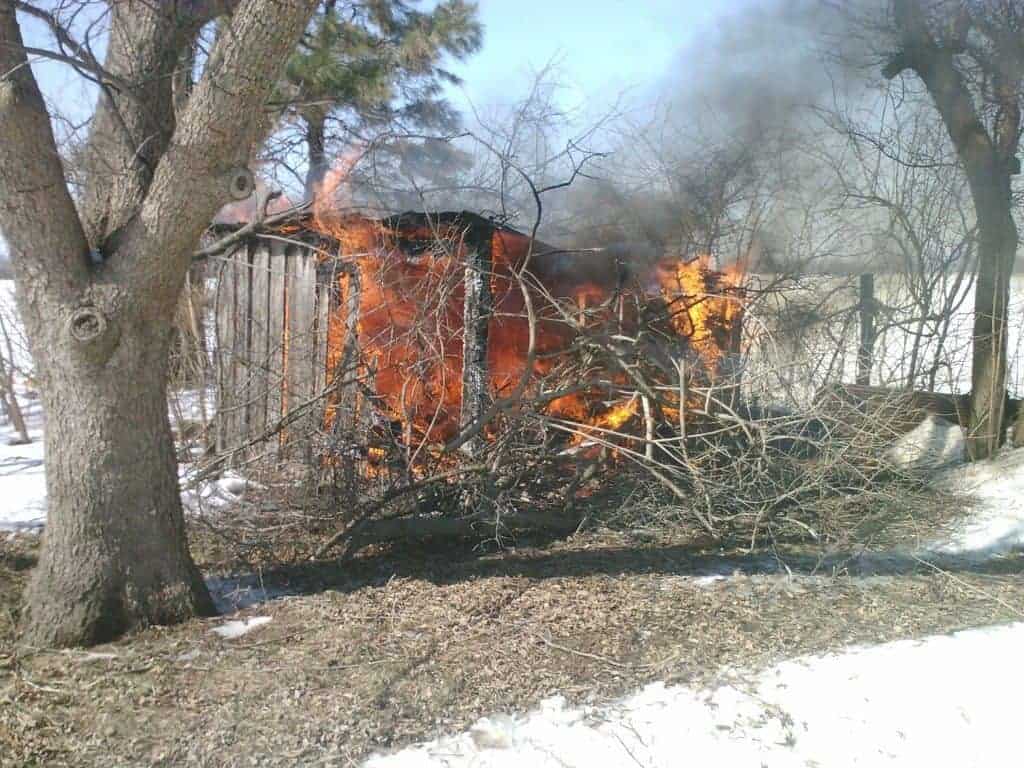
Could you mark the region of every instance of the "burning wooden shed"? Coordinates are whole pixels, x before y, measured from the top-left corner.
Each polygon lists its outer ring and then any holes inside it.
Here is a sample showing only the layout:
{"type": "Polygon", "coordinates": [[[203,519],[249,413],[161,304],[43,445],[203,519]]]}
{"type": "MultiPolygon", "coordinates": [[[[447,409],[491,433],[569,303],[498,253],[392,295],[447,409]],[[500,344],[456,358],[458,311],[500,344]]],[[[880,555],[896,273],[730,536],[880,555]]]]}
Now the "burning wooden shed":
{"type": "Polygon", "coordinates": [[[714,379],[728,355],[738,352],[742,307],[738,275],[713,270],[706,259],[638,258],[628,247],[557,249],[501,224],[466,211],[434,214],[410,213],[379,219],[329,212],[296,216],[242,240],[221,262],[216,300],[219,398],[217,437],[221,452],[308,451],[316,435],[339,451],[373,449],[356,434],[372,427],[391,431],[396,440],[422,446],[487,439],[486,429],[466,441],[465,428],[480,419],[495,401],[518,401],[554,419],[596,428],[621,427],[650,409],[630,383],[629,361],[595,355],[582,340],[599,338],[610,349],[627,341],[658,365],[686,359],[698,377],[714,379]]]}

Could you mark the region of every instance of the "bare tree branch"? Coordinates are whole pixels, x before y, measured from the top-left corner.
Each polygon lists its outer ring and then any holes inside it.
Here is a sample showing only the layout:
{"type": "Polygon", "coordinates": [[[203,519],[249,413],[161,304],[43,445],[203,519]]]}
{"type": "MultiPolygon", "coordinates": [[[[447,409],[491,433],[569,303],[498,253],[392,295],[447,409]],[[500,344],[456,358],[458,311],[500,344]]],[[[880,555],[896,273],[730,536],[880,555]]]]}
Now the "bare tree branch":
{"type": "Polygon", "coordinates": [[[0,228],[10,244],[15,268],[40,289],[44,286],[62,298],[71,298],[76,285],[84,281],[88,273],[88,246],[74,203],[68,190],[47,110],[36,80],[27,62],[14,4],[6,0],[0,4],[0,136],[0,228]]]}

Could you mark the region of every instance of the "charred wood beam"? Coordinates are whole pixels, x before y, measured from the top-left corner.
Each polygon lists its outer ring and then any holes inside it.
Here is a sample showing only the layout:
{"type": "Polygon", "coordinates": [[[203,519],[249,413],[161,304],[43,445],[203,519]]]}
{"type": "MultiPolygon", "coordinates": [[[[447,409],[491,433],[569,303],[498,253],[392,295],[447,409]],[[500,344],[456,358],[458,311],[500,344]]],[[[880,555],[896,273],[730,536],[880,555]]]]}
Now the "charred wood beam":
{"type": "MultiPolygon", "coordinates": [[[[473,227],[468,231],[467,240],[464,285],[462,394],[460,417],[460,430],[466,430],[483,418],[491,405],[489,386],[488,355],[489,322],[493,311],[493,297],[491,287],[492,259],[491,247],[492,231],[491,227],[473,227]]],[[[478,456],[482,448],[483,438],[479,433],[462,444],[460,451],[470,456],[478,456]]]]}
{"type": "Polygon", "coordinates": [[[712,376],[714,394],[709,403],[709,407],[712,413],[723,411],[730,413],[740,407],[743,379],[743,365],[742,344],[744,317],[742,310],[726,329],[724,334],[718,343],[721,354],[715,364],[712,376]]]}
{"type": "MultiPolygon", "coordinates": [[[[359,345],[358,333],[360,317],[362,286],[360,271],[354,263],[343,263],[338,270],[347,276],[347,285],[343,296],[344,304],[343,309],[345,320],[345,335],[340,363],[341,367],[335,375],[341,375],[355,365],[359,355],[359,345]]],[[[337,290],[336,281],[331,288],[337,290]]]]}

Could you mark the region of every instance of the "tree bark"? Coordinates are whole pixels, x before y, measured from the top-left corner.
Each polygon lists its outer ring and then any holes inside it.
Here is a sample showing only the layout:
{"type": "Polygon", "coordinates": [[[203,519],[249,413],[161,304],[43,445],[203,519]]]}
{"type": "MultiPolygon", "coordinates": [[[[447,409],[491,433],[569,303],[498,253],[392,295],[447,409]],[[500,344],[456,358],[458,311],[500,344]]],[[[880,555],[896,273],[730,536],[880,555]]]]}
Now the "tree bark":
{"type": "Polygon", "coordinates": [[[36,646],[63,646],[105,642],[134,627],[175,623],[195,615],[213,615],[214,607],[200,575],[188,552],[173,443],[167,413],[166,373],[169,342],[168,333],[143,324],[108,327],[104,333],[117,337],[117,349],[108,361],[70,345],[46,359],[42,402],[47,418],[45,443],[48,513],[44,547],[26,593],[23,641],[36,646]]]}
{"type": "MultiPolygon", "coordinates": [[[[193,250],[217,209],[229,198],[229,183],[268,127],[263,108],[284,61],[312,12],[317,0],[242,0],[205,63],[203,75],[175,116],[169,87],[181,48],[200,20],[195,15],[181,16],[177,4],[115,3],[106,68],[124,87],[112,94],[103,88],[90,139],[91,167],[80,214],[70,195],[45,104],[26,58],[13,0],[0,2],[0,226],[10,246],[19,308],[35,361],[46,419],[47,520],[40,560],[27,588],[22,634],[30,644],[65,646],[101,642],[137,626],[170,623],[213,612],[212,602],[187,548],[166,395],[171,323],[193,250]]],[[[227,8],[228,2],[204,5],[227,8]]]]}
{"type": "Polygon", "coordinates": [[[173,85],[178,62],[187,46],[187,29],[176,23],[175,17],[157,4],[143,3],[115,3],[111,5],[110,24],[104,68],[109,72],[123,73],[123,87],[100,84],[100,96],[83,157],[86,169],[82,208],[84,225],[92,247],[102,254],[107,248],[106,239],[127,223],[143,200],[155,167],[168,145],[175,123],[173,85]],[[145,73],[159,73],[165,76],[144,81],[145,73]]]}
{"type": "Polygon", "coordinates": [[[874,274],[870,273],[860,274],[859,287],[859,304],[858,308],[860,324],[859,344],[857,358],[856,384],[861,385],[870,385],[871,372],[873,363],[875,340],[874,274]]]}
{"type": "Polygon", "coordinates": [[[1010,284],[1018,237],[1010,209],[1008,191],[1005,198],[997,192],[999,184],[994,183],[989,195],[992,199],[986,212],[979,211],[979,243],[974,316],[970,424],[967,436],[967,452],[972,461],[987,458],[995,453],[1004,441],[1006,425],[1004,415],[1007,390],[1007,330],[1010,284]]]}
{"type": "Polygon", "coordinates": [[[990,134],[978,111],[974,94],[958,68],[956,47],[937,39],[929,29],[927,16],[919,0],[894,0],[893,11],[901,48],[882,71],[889,79],[909,68],[922,79],[941,117],[965,171],[976,212],[979,236],[973,346],[970,424],[967,437],[967,452],[972,461],[988,458],[1001,446],[1005,433],[1004,413],[1006,397],[1007,327],[1010,280],[1019,234],[1012,216],[1011,177],[1017,166],[1015,155],[1019,141],[1021,118],[1019,99],[1021,80],[1021,54],[1011,36],[999,34],[992,38],[997,62],[979,61],[991,81],[996,116],[990,134]]]}

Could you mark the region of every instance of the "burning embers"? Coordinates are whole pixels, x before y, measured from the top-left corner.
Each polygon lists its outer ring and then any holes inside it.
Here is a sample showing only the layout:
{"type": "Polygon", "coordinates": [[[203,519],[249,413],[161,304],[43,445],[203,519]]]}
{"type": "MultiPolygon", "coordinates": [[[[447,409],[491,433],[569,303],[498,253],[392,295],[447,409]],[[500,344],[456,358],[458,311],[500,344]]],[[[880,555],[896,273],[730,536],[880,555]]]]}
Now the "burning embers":
{"type": "MultiPolygon", "coordinates": [[[[462,391],[474,381],[462,359],[466,340],[464,321],[477,301],[486,312],[486,322],[471,329],[487,352],[468,366],[478,366],[487,387],[486,398],[501,400],[508,410],[532,408],[573,434],[575,444],[607,431],[642,434],[656,413],[663,419],[679,419],[681,393],[677,373],[683,365],[690,379],[705,386],[715,382],[727,354],[738,352],[743,297],[739,274],[712,270],[707,260],[669,261],[643,268],[630,264],[628,249],[568,251],[551,247],[467,213],[410,214],[379,220],[318,211],[310,226],[337,244],[337,257],[325,257],[324,268],[333,269],[337,296],[328,331],[328,367],[337,381],[362,380],[357,397],[407,445],[426,445],[452,441],[467,426],[462,391]],[[474,276],[467,265],[487,264],[483,295],[465,289],[474,276]],[[665,376],[661,387],[657,370],[671,370],[677,377],[665,376]]],[[[327,419],[337,419],[344,398],[338,397],[327,419]]]]}

